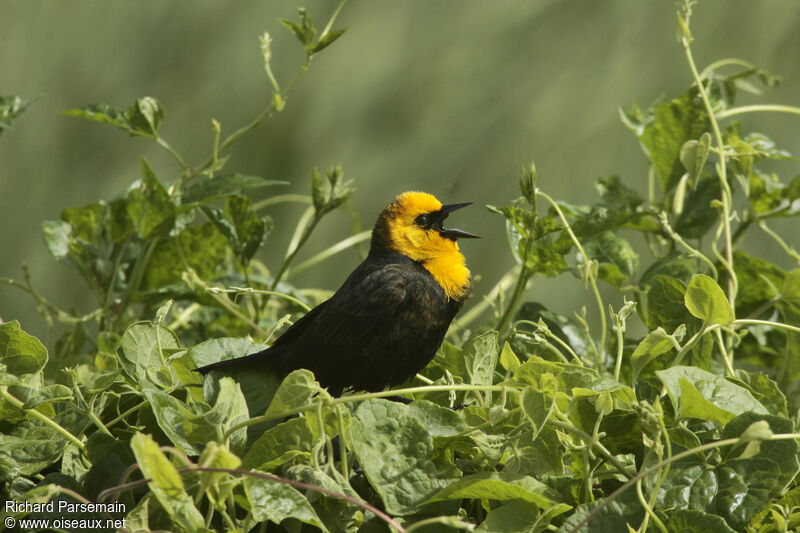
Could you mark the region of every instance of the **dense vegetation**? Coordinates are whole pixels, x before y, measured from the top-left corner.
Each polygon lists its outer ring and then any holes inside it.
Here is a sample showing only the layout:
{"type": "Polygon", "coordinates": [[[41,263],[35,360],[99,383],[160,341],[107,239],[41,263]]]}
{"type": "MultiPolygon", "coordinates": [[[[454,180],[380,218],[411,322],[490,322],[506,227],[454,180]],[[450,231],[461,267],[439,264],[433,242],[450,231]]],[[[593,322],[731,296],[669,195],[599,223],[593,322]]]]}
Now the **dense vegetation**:
{"type": "MultiPolygon", "coordinates": [[[[367,239],[368,232],[357,233],[298,264],[294,259],[325,216],[345,205],[355,188],[339,168],[311,170],[309,196],[277,194],[283,182],[224,172],[238,139],[284,108],[291,90],[315,57],[345,32],[332,29],[337,13],[319,31],[303,9],[297,22],[282,21],[301,43],[306,55],[295,76],[280,82],[272,72],[269,34],[260,39],[271,98],[250,123],[228,134],[213,120],[211,154],[198,164],[189,164],[159,133],[164,111],[155,97],[138,98],[129,108],[95,105],[67,112],[157,142],[184,170],[170,182],[142,158],[141,177],[116,199],[68,209],[42,227],[48,251],[79,274],[96,299],[96,309],[82,316],[56,307],[35,290],[29,278],[0,280],[31,294],[50,329],[45,344],[25,332],[17,321],[0,324],[0,479],[6,501],[123,502],[128,530],[227,531],[429,531],[459,528],[484,532],[594,531],[777,532],[800,528],[799,452],[795,430],[800,399],[800,269],[788,271],[738,248],[747,232],[759,232],[800,263],[790,238],[771,229],[771,220],[800,213],[800,178],[782,179],[795,161],[764,134],[744,131],[731,117],[754,111],[800,113],[798,108],[768,105],[736,107],[737,92],[761,93],[777,79],[743,60],[725,59],[698,70],[691,51],[691,2],[678,13],[678,40],[695,83],[681,95],[621,114],[652,165],[645,199],[617,175],[597,180],[598,202],[577,206],[551,198],[531,163],[520,175],[521,196],[506,206],[487,206],[505,222],[514,267],[457,320],[435,360],[402,390],[331,397],[307,371],[296,371],[281,381],[266,373],[203,380],[192,368],[259,349],[329,293],[294,286],[291,276],[367,239]],[[567,272],[587,288],[587,305],[569,317],[522,298],[533,276],[551,277],[567,272]],[[253,256],[274,228],[258,210],[286,201],[305,204],[280,268],[272,272],[253,256]],[[615,307],[604,300],[603,283],[623,296],[615,307]],[[384,399],[399,394],[416,400],[407,405],[384,399]],[[647,328],[642,336],[629,335],[639,323],[647,328]]],[[[24,99],[0,99],[0,134],[27,108],[24,99]]]]}

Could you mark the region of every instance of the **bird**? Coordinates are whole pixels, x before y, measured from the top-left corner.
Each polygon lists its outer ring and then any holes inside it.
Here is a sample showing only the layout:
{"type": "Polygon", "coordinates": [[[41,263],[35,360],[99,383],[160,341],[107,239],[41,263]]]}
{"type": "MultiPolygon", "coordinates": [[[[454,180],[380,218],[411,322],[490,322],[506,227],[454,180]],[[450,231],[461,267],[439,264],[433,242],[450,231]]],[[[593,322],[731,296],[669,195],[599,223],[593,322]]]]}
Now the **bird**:
{"type": "Polygon", "coordinates": [[[195,370],[204,375],[215,369],[267,367],[284,376],[296,369],[309,369],[332,396],[339,396],[346,390],[374,392],[385,390],[405,382],[415,375],[433,359],[451,322],[471,292],[471,274],[457,243],[458,239],[480,237],[465,230],[444,228],[444,220],[454,211],[467,206],[472,202],[444,205],[432,194],[416,191],[401,193],[381,211],[372,229],[369,254],[329,299],[316,306],[295,322],[268,348],[257,353],[206,365],[195,370]]]}

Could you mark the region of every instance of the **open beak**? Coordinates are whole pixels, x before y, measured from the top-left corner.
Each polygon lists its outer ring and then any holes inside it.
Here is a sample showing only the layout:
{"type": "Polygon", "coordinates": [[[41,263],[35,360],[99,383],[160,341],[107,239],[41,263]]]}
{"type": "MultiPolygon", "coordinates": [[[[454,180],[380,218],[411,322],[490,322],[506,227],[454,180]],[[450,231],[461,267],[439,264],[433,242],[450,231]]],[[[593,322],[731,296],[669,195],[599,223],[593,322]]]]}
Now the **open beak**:
{"type": "Polygon", "coordinates": [[[480,238],[480,236],[458,229],[445,229],[443,226],[444,221],[451,212],[470,205],[473,203],[471,202],[464,203],[452,204],[445,205],[439,210],[435,229],[439,231],[440,235],[451,240],[455,240],[459,238],[480,238]]]}

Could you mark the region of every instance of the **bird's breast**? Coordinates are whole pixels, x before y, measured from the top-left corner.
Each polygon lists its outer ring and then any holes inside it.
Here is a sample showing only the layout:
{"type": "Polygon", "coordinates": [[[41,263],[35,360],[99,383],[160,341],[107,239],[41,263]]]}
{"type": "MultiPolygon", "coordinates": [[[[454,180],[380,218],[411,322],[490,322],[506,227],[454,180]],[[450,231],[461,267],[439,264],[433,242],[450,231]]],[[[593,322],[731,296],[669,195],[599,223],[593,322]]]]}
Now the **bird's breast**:
{"type": "Polygon", "coordinates": [[[464,257],[460,252],[424,261],[422,265],[433,277],[441,287],[448,299],[452,300],[461,301],[469,294],[471,283],[470,272],[466,266],[464,257]]]}

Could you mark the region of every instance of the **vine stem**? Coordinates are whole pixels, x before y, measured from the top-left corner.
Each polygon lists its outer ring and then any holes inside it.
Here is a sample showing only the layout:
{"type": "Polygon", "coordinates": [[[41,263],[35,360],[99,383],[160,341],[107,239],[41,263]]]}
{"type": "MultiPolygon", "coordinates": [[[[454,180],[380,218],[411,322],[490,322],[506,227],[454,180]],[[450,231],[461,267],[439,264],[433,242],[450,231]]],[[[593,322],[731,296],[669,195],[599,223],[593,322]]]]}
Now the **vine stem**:
{"type": "MultiPolygon", "coordinates": [[[[735,299],[738,289],[738,281],[734,268],[733,250],[730,220],[731,202],[732,194],[727,179],[726,156],[724,150],[724,143],[720,128],[700,75],[697,69],[690,46],[691,35],[683,35],[680,41],[699,94],[703,102],[718,148],[718,170],[721,188],[722,216],[723,229],[726,248],[725,250],[726,262],[725,267],[728,274],[728,299],[735,313],[735,299]]],[[[689,21],[691,16],[691,8],[687,5],[683,21],[688,34],[689,21]]]]}
{"type": "MultiPolygon", "coordinates": [[[[516,328],[518,325],[525,324],[533,326],[537,332],[541,332],[545,336],[554,340],[555,341],[566,350],[579,366],[585,366],[583,362],[573,349],[564,341],[546,327],[542,327],[540,324],[527,320],[519,320],[511,327],[516,328]]],[[[564,358],[566,362],[566,357],[564,357],[564,358]]]]}
{"type": "Polygon", "coordinates": [[[456,332],[465,328],[476,319],[487,309],[494,303],[500,293],[508,288],[519,276],[521,267],[516,265],[500,279],[490,291],[490,292],[483,297],[482,301],[474,305],[462,315],[452,323],[449,332],[456,332]]]}
{"type": "Polygon", "coordinates": [[[730,65],[735,65],[744,67],[750,70],[756,70],[757,68],[754,64],[737,58],[727,58],[725,59],[717,60],[706,67],[700,74],[701,79],[706,79],[710,73],[722,67],[730,65]]]}
{"type": "Polygon", "coordinates": [[[470,523],[459,520],[458,517],[452,516],[438,516],[424,519],[411,525],[406,529],[407,533],[411,533],[431,525],[441,524],[446,526],[455,527],[472,531],[475,529],[475,525],[470,523]]]}
{"type": "Polygon", "coordinates": [[[614,328],[616,335],[617,350],[614,369],[614,377],[615,381],[619,381],[624,351],[624,337],[625,329],[624,325],[616,325],[614,328]]]}
{"type": "Polygon", "coordinates": [[[224,439],[228,439],[231,434],[238,430],[251,425],[258,424],[295,415],[314,408],[321,401],[333,405],[355,402],[369,399],[390,397],[417,393],[451,391],[504,391],[506,387],[499,385],[484,385],[456,384],[454,385],[430,385],[357,394],[344,396],[337,398],[319,400],[291,409],[275,413],[270,413],[244,421],[231,427],[225,432],[224,439]]]}
{"type": "Polygon", "coordinates": [[[291,268],[286,271],[285,276],[288,278],[321,262],[336,254],[352,247],[359,243],[369,239],[371,237],[372,229],[358,233],[340,241],[296,266],[291,268]]]}
{"type": "Polygon", "coordinates": [[[285,194],[283,195],[278,195],[270,197],[255,203],[251,206],[255,210],[259,210],[272,205],[283,203],[299,203],[311,205],[312,201],[310,195],[296,194],[285,194]]]}
{"type": "MultiPolygon", "coordinates": [[[[582,245],[573,231],[562,210],[552,197],[537,188],[536,195],[544,198],[552,207],[557,213],[565,229],[581,255],[586,269],[586,276],[584,281],[588,281],[590,283],[598,308],[601,324],[601,330],[600,351],[604,352],[606,347],[607,333],[607,323],[605,315],[605,307],[596,282],[596,276],[591,272],[590,265],[590,259],[582,245]]],[[[603,354],[599,354],[601,358],[603,354]]]]}
{"type": "Polygon", "coordinates": [[[104,316],[103,309],[97,309],[92,312],[79,317],[63,311],[47,300],[32,288],[29,283],[27,285],[10,278],[0,277],[0,284],[5,284],[19,289],[29,294],[45,309],[49,312],[48,319],[52,320],[53,316],[60,322],[67,325],[75,325],[81,323],[87,322],[95,318],[104,316]]]}
{"type": "MultiPolygon", "coordinates": [[[[677,365],[685,355],[697,342],[704,334],[722,328],[737,326],[756,325],[772,327],[789,331],[796,333],[800,333],[800,327],[793,326],[784,323],[764,320],[752,319],[737,319],[727,324],[705,324],[703,328],[691,337],[678,352],[672,366],[677,365]]],[[[724,362],[728,365],[728,360],[724,362]]]]}
{"type": "MultiPolygon", "coordinates": [[[[521,267],[512,295],[505,311],[501,317],[497,327],[497,329],[501,337],[505,337],[508,325],[515,310],[519,300],[524,292],[530,279],[531,275],[524,263],[521,267]]],[[[527,245],[526,247],[525,253],[527,256],[527,245]]]]}
{"type": "Polygon", "coordinates": [[[550,419],[545,423],[571,432],[575,434],[585,441],[587,445],[594,448],[598,451],[627,479],[631,480],[636,479],[613,454],[595,438],[573,425],[562,421],[550,419]]]}
{"type": "Polygon", "coordinates": [[[780,247],[793,259],[799,263],[800,263],[800,254],[791,246],[778,234],[769,227],[764,220],[758,220],[758,227],[777,242],[780,247]]]}
{"type": "Polygon", "coordinates": [[[9,393],[5,385],[0,388],[0,395],[7,401],[15,407],[22,410],[46,424],[80,449],[85,452],[85,447],[84,443],[52,419],[43,414],[35,409],[25,407],[24,403],[9,393]]]}
{"type": "Polygon", "coordinates": [[[299,251],[313,232],[321,217],[317,215],[313,206],[307,209],[302,216],[298,224],[298,228],[293,236],[288,248],[286,255],[278,271],[273,279],[270,289],[275,290],[286,272],[289,266],[296,256],[299,251]]]}
{"type": "Polygon", "coordinates": [[[728,118],[732,116],[748,113],[757,112],[776,112],[800,115],[800,107],[774,104],[763,104],[759,105],[754,105],[735,107],[716,113],[716,118],[721,119],[728,118]]]}
{"type": "Polygon", "coordinates": [[[188,171],[189,167],[179,153],[161,137],[157,134],[154,138],[157,144],[158,144],[168,152],[176,161],[181,166],[184,171],[188,171]]]}
{"type": "Polygon", "coordinates": [[[290,295],[276,291],[268,290],[255,289],[248,287],[243,287],[231,286],[226,289],[214,287],[209,287],[205,289],[207,293],[214,294],[218,294],[222,293],[229,294],[261,294],[279,297],[292,302],[301,307],[304,311],[308,312],[312,309],[310,306],[298,299],[290,295]]]}
{"type": "MultiPolygon", "coordinates": [[[[199,466],[193,465],[177,469],[180,474],[195,472],[222,473],[254,477],[277,483],[286,484],[298,489],[315,491],[339,499],[347,501],[374,514],[401,533],[407,532],[396,520],[384,512],[368,503],[352,496],[327,489],[323,487],[259,472],[249,470],[199,466]]],[[[121,484],[102,491],[98,496],[98,502],[102,502],[110,495],[146,485],[152,481],[149,477],[139,480],[121,484]]]]}
{"type": "Polygon", "coordinates": [[[658,218],[664,230],[676,243],[684,248],[690,256],[696,257],[704,263],[709,269],[715,281],[718,279],[718,272],[716,267],[713,262],[704,254],[687,243],[686,242],[681,235],[674,231],[669,222],[666,212],[661,211],[658,218]]]}

